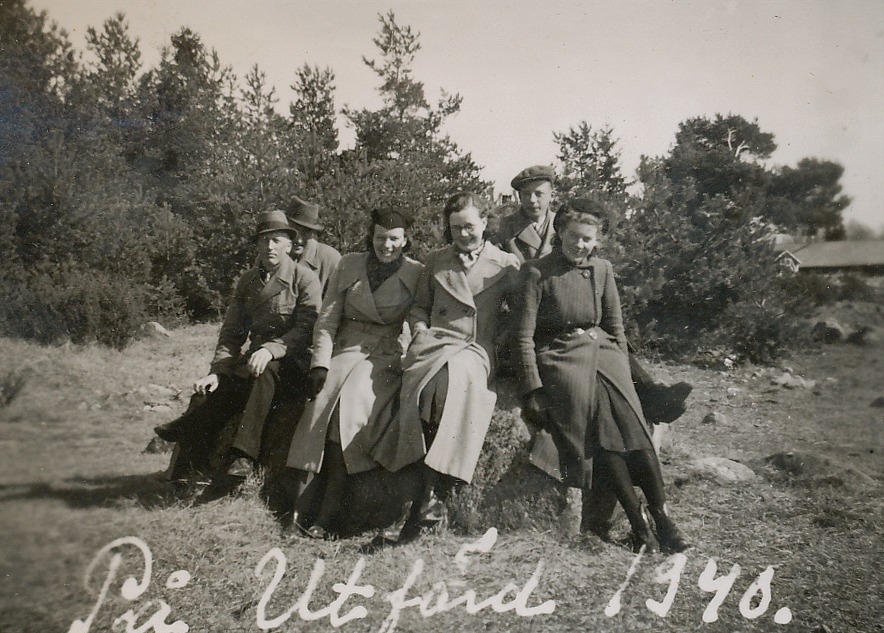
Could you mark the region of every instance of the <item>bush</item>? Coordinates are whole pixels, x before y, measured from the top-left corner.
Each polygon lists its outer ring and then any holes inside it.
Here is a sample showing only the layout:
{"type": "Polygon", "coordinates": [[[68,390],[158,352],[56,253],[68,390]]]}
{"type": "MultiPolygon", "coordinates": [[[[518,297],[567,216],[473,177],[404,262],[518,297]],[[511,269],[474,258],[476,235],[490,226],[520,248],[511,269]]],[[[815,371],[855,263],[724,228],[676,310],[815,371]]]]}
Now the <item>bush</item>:
{"type": "Polygon", "coordinates": [[[878,290],[859,277],[853,274],[845,273],[838,279],[838,300],[843,301],[860,301],[875,302],[879,300],[879,294],[878,290]]]}
{"type": "Polygon", "coordinates": [[[133,339],[144,319],[145,291],[143,287],[113,275],[99,271],[84,272],[72,269],[49,273],[39,272],[4,280],[0,302],[0,335],[30,339],[43,343],[56,343],[66,339],[78,344],[93,342],[119,349],[123,348],[133,339]]]}
{"type": "Polygon", "coordinates": [[[726,339],[728,350],[735,354],[739,361],[749,361],[755,364],[771,364],[788,350],[797,346],[801,340],[798,335],[801,329],[797,320],[790,318],[782,312],[763,305],[748,303],[730,305],[722,317],[723,326],[716,336],[716,343],[726,339]]]}

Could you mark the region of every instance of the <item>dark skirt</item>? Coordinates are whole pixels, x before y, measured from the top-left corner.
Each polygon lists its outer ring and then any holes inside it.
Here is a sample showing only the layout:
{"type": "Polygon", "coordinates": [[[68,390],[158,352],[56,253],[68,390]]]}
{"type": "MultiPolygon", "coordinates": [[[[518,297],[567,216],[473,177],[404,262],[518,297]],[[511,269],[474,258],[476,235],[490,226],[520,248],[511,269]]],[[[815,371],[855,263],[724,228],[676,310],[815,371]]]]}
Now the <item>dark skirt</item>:
{"type": "Polygon", "coordinates": [[[652,449],[653,445],[646,432],[643,424],[627,401],[608,379],[599,373],[597,377],[597,401],[595,415],[588,426],[586,436],[585,455],[590,456],[599,448],[609,451],[622,452],[652,449]]]}

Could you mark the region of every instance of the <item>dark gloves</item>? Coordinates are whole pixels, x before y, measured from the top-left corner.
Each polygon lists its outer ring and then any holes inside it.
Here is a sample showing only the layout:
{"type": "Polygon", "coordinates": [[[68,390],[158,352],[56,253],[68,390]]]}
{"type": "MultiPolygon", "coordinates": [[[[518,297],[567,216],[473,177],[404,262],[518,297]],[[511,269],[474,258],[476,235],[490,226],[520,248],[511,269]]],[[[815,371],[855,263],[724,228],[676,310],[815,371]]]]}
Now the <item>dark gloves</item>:
{"type": "Polygon", "coordinates": [[[309,400],[314,400],[323,388],[326,382],[329,369],[321,367],[314,367],[309,370],[306,377],[307,387],[307,395],[309,400]]]}
{"type": "Polygon", "coordinates": [[[548,421],[549,407],[545,392],[541,387],[530,392],[525,398],[522,414],[526,422],[542,429],[548,428],[548,421]]]}

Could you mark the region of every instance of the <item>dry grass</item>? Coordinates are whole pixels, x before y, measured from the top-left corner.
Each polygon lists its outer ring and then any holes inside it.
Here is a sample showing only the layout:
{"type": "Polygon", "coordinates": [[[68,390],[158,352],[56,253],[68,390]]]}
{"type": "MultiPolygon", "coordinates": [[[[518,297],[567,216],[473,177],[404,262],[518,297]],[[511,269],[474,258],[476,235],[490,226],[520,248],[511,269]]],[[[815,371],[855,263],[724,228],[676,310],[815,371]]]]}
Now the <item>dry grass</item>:
{"type": "MultiPolygon", "coordinates": [[[[257,562],[272,548],[280,548],[287,560],[287,571],[266,610],[273,617],[300,598],[318,558],[326,569],[308,606],[315,612],[335,599],[332,582],[345,582],[362,556],[367,562],[358,583],[376,588],[372,598],[351,597],[340,611],[364,604],[368,616],[343,625],[342,631],[378,631],[390,610],[387,593],[400,588],[418,558],[426,565],[407,596],[419,596],[443,581],[452,599],[473,588],[480,600],[495,594],[511,581],[522,587],[542,560],[541,580],[528,601],[529,607],[555,599],[555,612],[530,618],[486,609],[471,615],[460,607],[424,619],[413,606],[402,612],[399,631],[817,631],[881,631],[883,485],[883,410],[868,407],[884,383],[880,350],[838,346],[788,361],[795,372],[818,382],[818,392],[772,387],[769,374],[753,375],[754,367],[723,374],[681,366],[657,366],[655,373],[696,384],[690,411],[673,426],[671,441],[663,456],[672,509],[696,546],[689,552],[674,603],[665,619],[651,613],[644,600],[664,598],[668,584],[654,581],[655,566],[676,562],[661,556],[642,559],[623,594],[620,614],[607,618],[604,609],[626,576],[635,556],[623,548],[559,532],[555,513],[562,503],[548,483],[515,464],[503,481],[463,495],[455,505],[457,524],[405,546],[365,556],[366,535],[329,543],[284,540],[257,492],[260,482],[251,480],[237,496],[197,507],[178,497],[156,474],[165,468],[169,456],[142,454],[153,426],[183,409],[187,402],[166,398],[173,409],[165,413],[144,410],[145,401],[157,400],[155,385],[188,394],[190,382],[204,371],[216,329],[204,326],[179,329],[172,339],[139,341],[123,352],[94,348],[46,348],[15,341],[0,341],[0,353],[29,377],[17,397],[0,410],[0,632],[67,631],[75,618],[86,618],[96,599],[81,583],[87,566],[101,547],[118,537],[137,536],[150,546],[154,558],[153,581],[145,594],[131,603],[121,597],[118,577],[90,630],[111,631],[113,619],[152,600],[164,599],[191,631],[257,631],[256,610],[273,566],[259,580],[254,573],[257,562]],[[712,595],[699,589],[697,580],[712,556],[721,575],[738,563],[742,570],[713,624],[701,619],[712,595]],[[751,466],[760,476],[747,483],[721,484],[691,468],[691,458],[705,455],[727,457],[751,466]],[[746,619],[737,606],[750,584],[769,564],[775,568],[770,608],[757,619],[746,619]],[[462,571],[454,558],[461,546],[477,540],[491,524],[501,531],[492,552],[475,554],[469,567],[462,571]],[[192,580],[182,589],[166,588],[166,579],[176,570],[188,570],[192,580]],[[774,612],[787,605],[793,613],[791,625],[774,624],[774,612]],[[727,421],[716,426],[701,422],[711,409],[725,414],[727,421]],[[794,455],[769,462],[767,456],[790,452],[794,455]]],[[[295,614],[278,631],[323,631],[331,629],[328,617],[308,623],[295,614]]],[[[495,436],[506,432],[513,402],[503,396],[495,436]]],[[[127,575],[141,571],[130,547],[121,568],[127,575]]],[[[141,617],[142,625],[158,606],[154,602],[141,617]]],[[[96,592],[105,570],[92,581],[96,592]]],[[[626,534],[622,518],[616,533],[626,534]]]]}

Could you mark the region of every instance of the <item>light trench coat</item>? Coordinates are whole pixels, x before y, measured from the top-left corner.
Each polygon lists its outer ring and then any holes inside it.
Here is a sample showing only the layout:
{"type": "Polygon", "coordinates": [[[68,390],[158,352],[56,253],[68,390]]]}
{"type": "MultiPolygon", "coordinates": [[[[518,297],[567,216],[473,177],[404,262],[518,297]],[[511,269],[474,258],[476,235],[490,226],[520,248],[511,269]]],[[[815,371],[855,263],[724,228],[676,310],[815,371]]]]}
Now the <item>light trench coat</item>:
{"type": "Polygon", "coordinates": [[[309,402],[293,436],[286,466],[313,472],[320,472],[326,439],[334,411],[338,409],[341,445],[348,473],[362,472],[378,466],[369,453],[379,436],[388,426],[392,418],[401,381],[401,356],[410,339],[405,319],[414,299],[423,264],[406,257],[399,269],[372,293],[367,275],[368,252],[345,255],[332,275],[314,331],[311,366],[329,369],[326,383],[315,399],[309,402]]]}
{"type": "Polygon", "coordinates": [[[394,471],[423,458],[427,465],[437,471],[469,482],[472,478],[496,402],[496,394],[489,383],[494,368],[494,345],[497,338],[502,304],[515,288],[518,277],[519,263],[516,257],[487,242],[478,258],[469,270],[465,269],[452,245],[429,254],[419,285],[417,298],[409,314],[409,323],[415,333],[405,358],[399,413],[371,454],[388,470],[394,471]],[[448,389],[438,431],[429,451],[425,445],[419,410],[420,392],[446,363],[448,367],[448,389]],[[430,325],[428,330],[414,330],[418,321],[430,325]]]}

